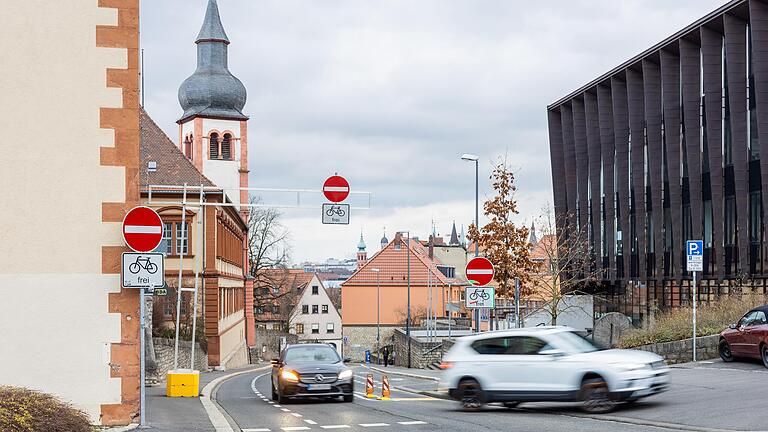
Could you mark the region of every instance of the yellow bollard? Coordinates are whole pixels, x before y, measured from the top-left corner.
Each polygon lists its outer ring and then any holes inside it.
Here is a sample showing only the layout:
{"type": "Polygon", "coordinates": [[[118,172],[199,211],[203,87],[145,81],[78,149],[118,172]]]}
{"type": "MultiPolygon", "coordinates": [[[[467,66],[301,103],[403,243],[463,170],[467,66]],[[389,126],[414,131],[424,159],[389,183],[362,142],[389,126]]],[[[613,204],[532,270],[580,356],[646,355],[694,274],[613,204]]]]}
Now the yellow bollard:
{"type": "Polygon", "coordinates": [[[167,372],[166,393],[166,397],[199,397],[199,371],[195,370],[175,370],[167,372]]]}
{"type": "Polygon", "coordinates": [[[383,400],[390,400],[390,384],[387,375],[382,375],[382,395],[380,399],[383,400]]]}
{"type": "Polygon", "coordinates": [[[373,374],[369,373],[367,376],[366,387],[366,397],[369,398],[375,398],[374,391],[374,383],[373,374]]]}

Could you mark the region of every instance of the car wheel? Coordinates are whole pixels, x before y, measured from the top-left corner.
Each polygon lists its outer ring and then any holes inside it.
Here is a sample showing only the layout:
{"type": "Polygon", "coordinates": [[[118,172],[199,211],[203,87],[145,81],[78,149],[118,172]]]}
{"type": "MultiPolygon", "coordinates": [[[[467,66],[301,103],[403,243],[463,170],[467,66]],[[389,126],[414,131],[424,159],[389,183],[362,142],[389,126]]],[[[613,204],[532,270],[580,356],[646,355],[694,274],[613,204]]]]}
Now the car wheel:
{"type": "Polygon", "coordinates": [[[354,396],[355,395],[344,395],[343,398],[343,402],[348,403],[349,403],[353,402],[354,396]]]}
{"type": "Polygon", "coordinates": [[[609,412],[615,408],[616,402],[610,398],[609,389],[607,384],[603,378],[592,378],[583,380],[580,393],[582,402],[582,410],[588,413],[596,414],[609,412]]]}
{"type": "Polygon", "coordinates": [[[722,339],[719,343],[718,348],[719,354],[721,358],[724,362],[732,362],[734,359],[730,346],[726,340],[722,339]]]}
{"type": "Polygon", "coordinates": [[[484,396],[482,388],[478,381],[474,379],[464,379],[459,383],[458,388],[459,399],[464,410],[471,411],[480,409],[484,403],[484,396]]]}
{"type": "Polygon", "coordinates": [[[763,363],[766,368],[768,368],[768,345],[764,344],[762,347],[761,352],[762,355],[761,355],[763,363]]]}
{"type": "Polygon", "coordinates": [[[507,402],[503,403],[503,406],[510,409],[515,408],[521,403],[519,402],[516,401],[512,402],[507,402]]]}

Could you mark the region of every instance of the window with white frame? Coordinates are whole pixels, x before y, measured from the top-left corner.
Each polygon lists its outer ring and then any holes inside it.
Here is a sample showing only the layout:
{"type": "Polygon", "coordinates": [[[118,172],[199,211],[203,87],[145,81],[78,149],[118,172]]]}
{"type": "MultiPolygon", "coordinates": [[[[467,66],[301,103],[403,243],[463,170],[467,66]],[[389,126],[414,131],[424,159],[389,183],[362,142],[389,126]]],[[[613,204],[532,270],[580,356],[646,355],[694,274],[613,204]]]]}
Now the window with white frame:
{"type": "Polygon", "coordinates": [[[311,330],[312,334],[319,334],[319,325],[318,323],[314,323],[312,324],[311,325],[311,330]]]}
{"type": "Polygon", "coordinates": [[[326,328],[326,332],[329,333],[334,333],[335,329],[334,327],[334,323],[327,323],[326,328]]]}

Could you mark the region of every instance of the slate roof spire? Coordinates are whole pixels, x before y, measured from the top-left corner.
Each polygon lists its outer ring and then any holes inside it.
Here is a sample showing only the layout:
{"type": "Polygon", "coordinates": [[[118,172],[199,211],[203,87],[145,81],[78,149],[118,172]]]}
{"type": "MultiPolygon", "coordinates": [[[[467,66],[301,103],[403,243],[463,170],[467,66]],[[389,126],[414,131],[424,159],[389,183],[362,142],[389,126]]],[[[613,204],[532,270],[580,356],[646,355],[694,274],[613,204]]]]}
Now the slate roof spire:
{"type": "Polygon", "coordinates": [[[178,96],[180,104],[184,112],[178,123],[184,123],[193,117],[202,117],[229,120],[248,120],[247,116],[242,112],[247,100],[247,92],[243,83],[228,70],[228,46],[230,42],[222,25],[217,0],[209,0],[204,21],[196,41],[197,47],[197,69],[191,76],[184,81],[179,89],[178,96]]]}
{"type": "Polygon", "coordinates": [[[460,245],[460,244],[456,228],[455,221],[453,223],[451,235],[449,245],[452,246],[456,246],[460,245]]]}
{"type": "Polygon", "coordinates": [[[230,42],[222,25],[218,5],[216,0],[209,0],[204,21],[201,29],[197,37],[196,44],[205,41],[214,41],[223,42],[228,45],[230,42]]]}
{"type": "Polygon", "coordinates": [[[366,245],[364,241],[362,228],[361,230],[360,237],[360,239],[357,247],[359,252],[364,252],[366,249],[366,245]]]}

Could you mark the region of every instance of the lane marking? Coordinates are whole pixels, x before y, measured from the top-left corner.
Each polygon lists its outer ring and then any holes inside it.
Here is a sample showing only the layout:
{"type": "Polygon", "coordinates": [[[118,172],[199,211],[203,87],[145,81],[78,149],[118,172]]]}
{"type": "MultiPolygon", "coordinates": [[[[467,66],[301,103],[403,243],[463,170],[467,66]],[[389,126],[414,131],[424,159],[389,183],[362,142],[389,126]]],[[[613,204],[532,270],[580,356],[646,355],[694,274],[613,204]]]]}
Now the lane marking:
{"type": "Polygon", "coordinates": [[[305,419],[304,422],[311,425],[317,425],[317,422],[314,421],[310,419],[305,419]]]}
{"type": "Polygon", "coordinates": [[[321,426],[322,429],[344,429],[349,428],[352,426],[346,425],[327,425],[325,426],[321,426]]]}
{"type": "Polygon", "coordinates": [[[292,415],[298,418],[304,417],[301,414],[297,413],[292,413],[292,415]]]}
{"type": "Polygon", "coordinates": [[[274,404],[273,407],[277,408],[281,408],[283,406],[276,404],[274,404]]]}
{"type": "Polygon", "coordinates": [[[364,424],[359,424],[359,426],[367,428],[368,427],[380,427],[391,426],[387,423],[362,423],[364,424]]]}
{"type": "Polygon", "coordinates": [[[304,426],[297,426],[293,427],[282,427],[281,429],[284,431],[297,431],[310,430],[311,428],[304,426]]]}
{"type": "Polygon", "coordinates": [[[290,409],[285,408],[281,408],[281,411],[286,412],[290,412],[290,409]]]}
{"type": "Polygon", "coordinates": [[[246,429],[241,429],[242,432],[271,432],[271,429],[267,428],[250,428],[246,429]]]}
{"type": "Polygon", "coordinates": [[[421,421],[401,421],[403,422],[398,422],[398,424],[403,425],[421,425],[428,424],[427,422],[421,421]]]}

